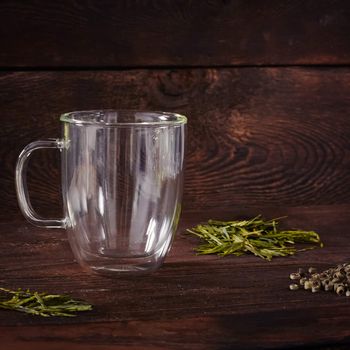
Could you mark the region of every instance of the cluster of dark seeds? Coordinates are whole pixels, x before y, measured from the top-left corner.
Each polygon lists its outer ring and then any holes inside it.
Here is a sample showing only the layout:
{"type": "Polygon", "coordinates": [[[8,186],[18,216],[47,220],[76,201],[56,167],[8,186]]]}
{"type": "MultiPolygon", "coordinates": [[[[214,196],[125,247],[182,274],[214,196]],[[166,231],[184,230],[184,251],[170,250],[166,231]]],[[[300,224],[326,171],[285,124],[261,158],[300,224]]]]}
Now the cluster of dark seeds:
{"type": "Polygon", "coordinates": [[[315,268],[311,267],[306,271],[299,267],[298,272],[290,273],[290,279],[296,282],[289,285],[290,290],[295,290],[302,289],[309,290],[313,292],[317,292],[321,290],[334,292],[339,295],[343,295],[350,296],[350,263],[344,263],[328,269],[318,273],[315,268]]]}

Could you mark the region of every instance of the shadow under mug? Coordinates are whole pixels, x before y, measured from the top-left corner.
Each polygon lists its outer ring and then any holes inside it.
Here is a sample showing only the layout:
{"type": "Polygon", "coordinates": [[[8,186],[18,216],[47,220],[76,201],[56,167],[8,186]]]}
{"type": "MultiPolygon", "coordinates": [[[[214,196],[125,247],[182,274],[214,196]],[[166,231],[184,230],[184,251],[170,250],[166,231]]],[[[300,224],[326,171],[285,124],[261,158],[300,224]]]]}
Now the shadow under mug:
{"type": "Polygon", "coordinates": [[[69,241],[75,257],[81,266],[97,272],[109,274],[151,272],[160,267],[171,245],[177,226],[180,214],[182,194],[186,117],[175,113],[116,110],[76,111],[64,114],[59,118],[63,124],[63,135],[61,139],[51,139],[32,142],[26,146],[19,156],[16,169],[16,186],[19,205],[25,218],[34,225],[50,228],[66,228],[69,241]],[[62,186],[64,217],[60,219],[45,219],[37,216],[30,203],[26,182],[26,170],[28,161],[32,151],[43,148],[58,148],[61,152],[62,186]]]}

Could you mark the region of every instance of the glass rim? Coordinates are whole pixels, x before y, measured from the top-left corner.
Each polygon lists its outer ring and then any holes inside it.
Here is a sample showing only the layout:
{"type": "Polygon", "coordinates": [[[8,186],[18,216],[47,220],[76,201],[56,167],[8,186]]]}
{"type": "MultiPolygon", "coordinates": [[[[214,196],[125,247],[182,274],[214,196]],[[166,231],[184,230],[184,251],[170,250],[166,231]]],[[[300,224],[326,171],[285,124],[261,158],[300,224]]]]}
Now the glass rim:
{"type": "Polygon", "coordinates": [[[173,112],[154,111],[146,110],[120,109],[103,109],[99,110],[97,109],[95,110],[88,110],[74,111],[61,114],[60,121],[73,124],[80,125],[114,126],[116,127],[131,126],[171,126],[182,125],[187,123],[187,117],[181,114],[173,112]],[[110,122],[103,120],[98,120],[86,119],[82,118],[83,115],[92,114],[103,113],[105,112],[128,113],[132,114],[139,113],[143,113],[154,114],[158,116],[160,120],[152,121],[146,121],[122,122],[114,121],[110,122]],[[172,120],[169,118],[176,118],[172,120]],[[79,114],[81,116],[79,119],[79,114]],[[169,120],[165,119],[168,118],[169,120]]]}

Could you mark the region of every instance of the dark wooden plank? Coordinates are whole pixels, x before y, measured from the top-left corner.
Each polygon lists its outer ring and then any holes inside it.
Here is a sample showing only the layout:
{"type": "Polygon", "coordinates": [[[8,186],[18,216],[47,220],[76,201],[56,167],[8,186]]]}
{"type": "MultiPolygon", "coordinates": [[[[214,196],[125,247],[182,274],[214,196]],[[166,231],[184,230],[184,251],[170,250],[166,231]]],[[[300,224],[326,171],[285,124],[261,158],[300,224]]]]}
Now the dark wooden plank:
{"type": "Polygon", "coordinates": [[[349,322],[350,318],[348,298],[328,293],[293,292],[288,289],[290,273],[300,267],[316,266],[319,270],[348,260],[350,245],[348,229],[349,223],[349,205],[339,205],[302,208],[224,208],[199,212],[188,212],[183,215],[180,227],[172,249],[164,265],[157,273],[147,276],[128,278],[108,278],[84,273],[73,260],[64,231],[38,229],[28,225],[9,223],[0,224],[0,285],[11,288],[28,287],[36,290],[55,291],[69,294],[86,299],[95,305],[94,311],[75,318],[40,318],[7,311],[0,311],[0,340],[5,349],[14,349],[20,345],[25,349],[55,349],[64,348],[81,349],[87,346],[92,349],[128,348],[133,349],[274,349],[294,347],[305,348],[312,346],[322,349],[346,349],[350,342],[349,322]],[[252,256],[218,258],[214,256],[196,256],[192,249],[198,244],[197,240],[183,233],[186,228],[209,218],[227,219],[253,216],[261,213],[269,218],[288,214],[284,227],[314,229],[319,232],[325,244],[325,248],[301,253],[289,258],[278,258],[269,263],[252,256]]]}
{"type": "Polygon", "coordinates": [[[293,312],[286,312],[284,317],[279,317],[274,313],[251,314],[247,317],[237,315],[220,318],[216,317],[184,318],[158,322],[153,320],[145,322],[135,321],[125,322],[121,321],[95,324],[75,324],[67,326],[57,325],[43,325],[39,328],[31,326],[11,327],[0,327],[2,344],[9,350],[58,350],[64,347],[74,350],[80,350],[84,349],[99,350],[123,349],[128,350],[157,350],[172,349],[205,350],[227,350],[237,348],[244,350],[277,349],[290,349],[345,350],[349,349],[348,332],[342,318],[348,322],[348,316],[343,312],[339,313],[339,322],[329,322],[334,326],[341,326],[333,330],[332,335],[315,342],[315,334],[320,333],[316,329],[314,333],[308,333],[308,325],[320,319],[327,319],[334,316],[332,309],[324,312],[314,312],[313,316],[308,318],[302,310],[297,310],[293,312]],[[298,332],[300,336],[291,343],[277,338],[280,332],[286,334],[293,332],[298,332]],[[265,342],[265,338],[270,338],[271,342],[265,342]],[[254,316],[256,321],[251,322],[254,316]]]}
{"type": "MultiPolygon", "coordinates": [[[[319,68],[308,69],[294,68],[246,68],[242,69],[196,69],[144,71],[140,70],[105,72],[4,72],[0,77],[1,104],[0,157],[2,164],[0,187],[0,218],[21,220],[16,202],[14,186],[14,170],[16,159],[21,149],[29,142],[39,138],[56,137],[60,135],[59,114],[71,110],[98,108],[132,108],[175,111],[188,114],[188,145],[184,203],[185,209],[196,208],[212,208],[223,205],[301,205],[350,203],[350,118],[350,70],[346,68],[329,69],[319,68]]],[[[33,158],[29,174],[33,203],[43,215],[61,216],[58,151],[39,151],[33,158]]]]}
{"type": "Polygon", "coordinates": [[[69,1],[50,2],[41,0],[21,1],[6,0],[0,2],[0,31],[1,43],[0,66],[13,67],[60,67],[64,66],[87,67],[124,67],[147,66],[249,65],[302,64],[350,64],[350,3],[345,0],[289,0],[285,1],[271,0],[262,2],[258,0],[211,1],[161,0],[129,1],[95,1],[91,2],[69,1]]]}

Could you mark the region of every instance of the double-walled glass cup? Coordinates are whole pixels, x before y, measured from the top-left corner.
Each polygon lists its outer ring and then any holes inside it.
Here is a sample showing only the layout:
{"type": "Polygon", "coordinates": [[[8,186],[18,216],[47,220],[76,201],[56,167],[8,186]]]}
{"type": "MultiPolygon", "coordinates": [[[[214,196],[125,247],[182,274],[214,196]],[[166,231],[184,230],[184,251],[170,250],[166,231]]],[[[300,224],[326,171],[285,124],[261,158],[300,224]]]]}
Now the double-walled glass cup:
{"type": "Polygon", "coordinates": [[[182,192],[186,117],[174,113],[137,111],[97,110],[74,112],[63,114],[60,119],[63,124],[63,137],[59,139],[51,139],[34,142],[25,147],[19,157],[16,170],[16,185],[19,204],[24,216],[33,224],[44,227],[66,229],[71,247],[75,257],[82,266],[94,271],[108,274],[134,272],[150,272],[156,270],[162,263],[169,249],[176,230],[180,214],[182,192]],[[61,219],[45,219],[38,216],[31,206],[26,185],[26,166],[32,151],[41,148],[57,148],[61,151],[62,161],[62,191],[65,216],[61,219]]]}

